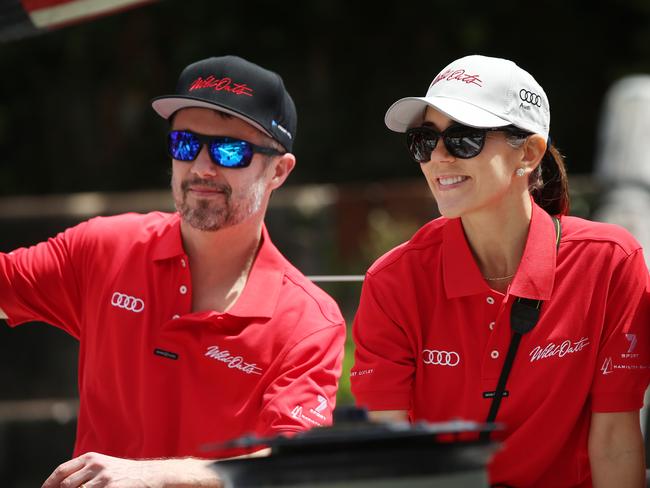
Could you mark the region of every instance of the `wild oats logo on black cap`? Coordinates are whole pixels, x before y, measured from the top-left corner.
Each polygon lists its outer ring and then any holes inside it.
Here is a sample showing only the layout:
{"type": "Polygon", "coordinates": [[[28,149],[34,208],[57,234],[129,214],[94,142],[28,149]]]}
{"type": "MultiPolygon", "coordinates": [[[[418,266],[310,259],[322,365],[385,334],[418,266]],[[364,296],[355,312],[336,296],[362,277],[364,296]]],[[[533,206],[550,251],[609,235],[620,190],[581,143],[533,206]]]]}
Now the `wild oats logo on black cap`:
{"type": "Polygon", "coordinates": [[[205,79],[201,77],[198,78],[191,83],[188,89],[191,92],[197,90],[208,89],[218,91],[224,90],[233,94],[238,95],[253,96],[253,90],[245,84],[235,82],[229,78],[217,78],[211,75],[205,79]]]}
{"type": "Polygon", "coordinates": [[[236,56],[223,56],[205,59],[187,66],[180,75],[175,94],[162,96],[153,99],[152,106],[159,115],[166,119],[182,108],[195,107],[208,108],[228,113],[244,120],[276,140],[285,147],[287,151],[291,151],[296,132],[297,116],[294,103],[284,86],[282,78],[276,73],[236,56]]]}

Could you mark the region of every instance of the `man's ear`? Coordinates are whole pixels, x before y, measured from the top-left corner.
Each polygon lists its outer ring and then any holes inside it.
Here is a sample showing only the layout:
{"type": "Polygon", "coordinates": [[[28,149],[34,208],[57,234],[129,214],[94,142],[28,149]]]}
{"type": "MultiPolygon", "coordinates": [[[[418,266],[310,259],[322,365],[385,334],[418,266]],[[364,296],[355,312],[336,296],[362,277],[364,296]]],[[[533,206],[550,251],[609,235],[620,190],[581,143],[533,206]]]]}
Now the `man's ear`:
{"type": "Polygon", "coordinates": [[[284,182],[292,171],[296,164],[296,157],[291,153],[286,153],[273,159],[271,171],[270,186],[272,190],[279,188],[284,182]]]}

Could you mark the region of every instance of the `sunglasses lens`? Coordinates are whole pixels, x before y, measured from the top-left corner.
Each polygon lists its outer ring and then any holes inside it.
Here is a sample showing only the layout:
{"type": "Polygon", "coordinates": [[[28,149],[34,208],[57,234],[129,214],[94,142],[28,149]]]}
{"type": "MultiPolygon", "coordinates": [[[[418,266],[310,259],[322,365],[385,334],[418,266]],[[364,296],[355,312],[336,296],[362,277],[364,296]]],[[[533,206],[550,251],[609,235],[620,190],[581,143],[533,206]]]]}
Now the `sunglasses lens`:
{"type": "Polygon", "coordinates": [[[438,142],[439,136],[436,132],[422,128],[416,128],[407,131],[407,147],[412,159],[419,163],[427,163],[431,158],[431,154],[438,142]]]}
{"type": "Polygon", "coordinates": [[[482,129],[473,128],[462,126],[449,128],[445,131],[444,140],[445,145],[450,153],[454,156],[463,159],[473,158],[479,154],[484,146],[486,131],[482,129]]]}
{"type": "Polygon", "coordinates": [[[245,141],[235,140],[225,138],[214,140],[210,143],[210,152],[213,159],[221,166],[231,168],[237,168],[249,166],[253,156],[253,151],[249,143],[245,141]]]}
{"type": "Polygon", "coordinates": [[[168,149],[170,156],[174,159],[182,161],[193,161],[198,154],[201,148],[201,143],[195,135],[191,133],[183,131],[171,131],[168,136],[168,149]]]}

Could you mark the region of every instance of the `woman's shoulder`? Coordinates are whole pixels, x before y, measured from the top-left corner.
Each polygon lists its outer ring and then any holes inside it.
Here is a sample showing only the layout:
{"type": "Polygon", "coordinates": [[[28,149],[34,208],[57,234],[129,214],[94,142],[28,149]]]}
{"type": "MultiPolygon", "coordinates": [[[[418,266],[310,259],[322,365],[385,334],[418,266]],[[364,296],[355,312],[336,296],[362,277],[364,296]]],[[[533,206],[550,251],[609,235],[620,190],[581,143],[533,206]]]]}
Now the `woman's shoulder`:
{"type": "Polygon", "coordinates": [[[579,242],[590,243],[614,246],[618,248],[626,254],[630,254],[640,249],[641,245],[629,231],[620,225],[610,223],[598,222],[593,221],[582,218],[570,216],[566,216],[561,219],[562,225],[562,242],[579,242]]]}

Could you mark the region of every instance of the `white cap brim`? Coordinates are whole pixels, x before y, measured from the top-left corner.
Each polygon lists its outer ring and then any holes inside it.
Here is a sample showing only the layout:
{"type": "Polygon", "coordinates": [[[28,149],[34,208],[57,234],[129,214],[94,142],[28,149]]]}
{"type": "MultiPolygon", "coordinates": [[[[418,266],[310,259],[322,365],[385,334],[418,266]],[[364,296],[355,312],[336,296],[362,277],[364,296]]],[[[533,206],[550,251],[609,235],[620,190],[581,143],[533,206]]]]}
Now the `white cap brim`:
{"type": "Polygon", "coordinates": [[[427,106],[434,108],[457,122],[468,126],[481,128],[502,127],[512,123],[483,109],[461,100],[442,97],[408,97],[396,101],[387,111],[385,117],[385,123],[388,128],[396,132],[404,132],[411,127],[418,126],[422,123],[427,106]]]}

